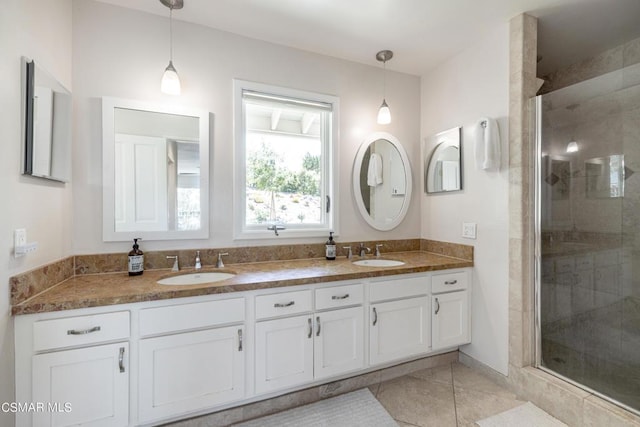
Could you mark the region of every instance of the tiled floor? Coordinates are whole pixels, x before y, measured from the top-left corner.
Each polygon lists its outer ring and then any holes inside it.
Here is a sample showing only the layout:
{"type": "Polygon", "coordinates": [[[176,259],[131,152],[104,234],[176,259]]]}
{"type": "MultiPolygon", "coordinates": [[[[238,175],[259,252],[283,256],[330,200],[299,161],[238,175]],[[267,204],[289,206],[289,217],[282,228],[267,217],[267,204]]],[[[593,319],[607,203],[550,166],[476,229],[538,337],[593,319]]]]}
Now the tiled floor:
{"type": "Polygon", "coordinates": [[[516,399],[515,394],[500,386],[479,372],[455,361],[453,364],[423,370],[375,385],[368,387],[371,391],[396,421],[400,427],[413,426],[425,427],[429,426],[454,427],[475,426],[475,422],[523,404],[524,402],[516,399]]]}

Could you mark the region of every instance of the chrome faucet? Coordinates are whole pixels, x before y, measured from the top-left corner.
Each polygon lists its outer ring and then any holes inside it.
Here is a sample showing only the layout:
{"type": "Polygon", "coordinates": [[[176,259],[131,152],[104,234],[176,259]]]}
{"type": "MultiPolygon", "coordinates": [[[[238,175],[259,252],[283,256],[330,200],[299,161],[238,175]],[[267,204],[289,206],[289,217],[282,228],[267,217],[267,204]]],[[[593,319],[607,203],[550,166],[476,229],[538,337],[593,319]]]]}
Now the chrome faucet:
{"type": "Polygon", "coordinates": [[[202,269],[202,267],[200,255],[200,251],[197,251],[196,257],[195,260],[195,269],[198,270],[202,269]]]}
{"type": "Polygon", "coordinates": [[[175,272],[179,271],[179,266],[178,257],[177,255],[175,256],[166,256],[166,259],[173,259],[174,261],[173,268],[172,266],[172,271],[175,272]]]}
{"type": "Polygon", "coordinates": [[[346,258],[348,259],[352,259],[353,255],[351,246],[347,246],[343,247],[343,249],[348,251],[347,252],[346,258]]]}
{"type": "Polygon", "coordinates": [[[367,252],[371,252],[371,249],[367,247],[364,246],[364,243],[360,243],[359,252],[360,257],[365,257],[367,252]]]}
{"type": "Polygon", "coordinates": [[[376,257],[380,257],[381,256],[380,247],[385,246],[382,244],[376,244],[375,247],[375,255],[376,257]]]}
{"type": "Polygon", "coordinates": [[[217,261],[216,266],[216,268],[223,268],[224,266],[223,259],[222,261],[222,256],[226,256],[230,254],[227,253],[220,253],[219,252],[217,261]]]}

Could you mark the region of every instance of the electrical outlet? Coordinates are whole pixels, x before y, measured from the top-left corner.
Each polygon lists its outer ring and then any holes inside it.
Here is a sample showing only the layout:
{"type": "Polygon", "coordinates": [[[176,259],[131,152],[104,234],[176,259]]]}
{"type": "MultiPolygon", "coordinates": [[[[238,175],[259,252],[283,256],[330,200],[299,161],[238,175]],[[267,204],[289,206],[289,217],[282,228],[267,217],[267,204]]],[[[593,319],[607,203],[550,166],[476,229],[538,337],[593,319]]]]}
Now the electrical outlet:
{"type": "Polygon", "coordinates": [[[14,241],[15,246],[22,246],[26,245],[27,242],[27,238],[26,229],[22,228],[23,229],[16,229],[14,233],[14,237],[15,243],[14,241]]]}
{"type": "Polygon", "coordinates": [[[462,224],[462,236],[463,238],[476,239],[476,235],[477,229],[476,223],[466,223],[466,222],[462,224]]]}

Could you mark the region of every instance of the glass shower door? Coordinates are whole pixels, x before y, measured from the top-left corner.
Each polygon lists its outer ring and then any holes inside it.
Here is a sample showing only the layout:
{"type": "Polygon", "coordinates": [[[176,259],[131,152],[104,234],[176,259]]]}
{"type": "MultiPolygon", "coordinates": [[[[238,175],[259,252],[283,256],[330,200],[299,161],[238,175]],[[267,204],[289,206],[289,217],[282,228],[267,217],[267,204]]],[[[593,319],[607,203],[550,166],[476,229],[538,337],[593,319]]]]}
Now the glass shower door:
{"type": "Polygon", "coordinates": [[[538,365],[638,412],[640,408],[640,272],[633,272],[640,256],[640,118],[640,64],[561,89],[535,98],[537,155],[536,176],[537,333],[538,365]]]}

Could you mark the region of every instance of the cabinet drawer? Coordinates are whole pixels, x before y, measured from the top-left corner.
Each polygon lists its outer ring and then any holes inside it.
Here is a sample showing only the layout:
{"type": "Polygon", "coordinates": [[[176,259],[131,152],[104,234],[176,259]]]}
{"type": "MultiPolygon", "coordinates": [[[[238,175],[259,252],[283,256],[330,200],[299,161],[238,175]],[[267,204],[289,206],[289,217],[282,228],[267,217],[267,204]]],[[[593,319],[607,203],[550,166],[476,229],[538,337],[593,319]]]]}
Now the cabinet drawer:
{"type": "Polygon", "coordinates": [[[385,281],[375,282],[370,285],[370,299],[372,302],[396,299],[422,295],[427,295],[429,288],[429,276],[425,276],[396,279],[385,279],[385,281]]]}
{"type": "Polygon", "coordinates": [[[245,318],[245,302],[244,298],[231,299],[184,304],[140,310],[140,337],[155,335],[177,331],[202,328],[217,325],[243,322],[245,318]]]}
{"type": "Polygon", "coordinates": [[[286,292],[267,295],[261,295],[256,297],[256,318],[259,319],[309,312],[312,310],[312,290],[303,290],[305,291],[286,292]]]}
{"type": "Polygon", "coordinates": [[[40,351],[50,349],[85,345],[128,338],[130,334],[130,323],[128,310],[119,312],[45,320],[34,322],[33,329],[34,351],[40,351]]]}
{"type": "Polygon", "coordinates": [[[432,278],[432,293],[440,293],[466,289],[468,285],[468,272],[462,271],[463,272],[447,273],[434,275],[432,278]]]}
{"type": "Polygon", "coordinates": [[[317,289],[315,290],[316,308],[318,310],[339,307],[357,305],[361,305],[363,301],[363,284],[353,284],[317,289]]]}

